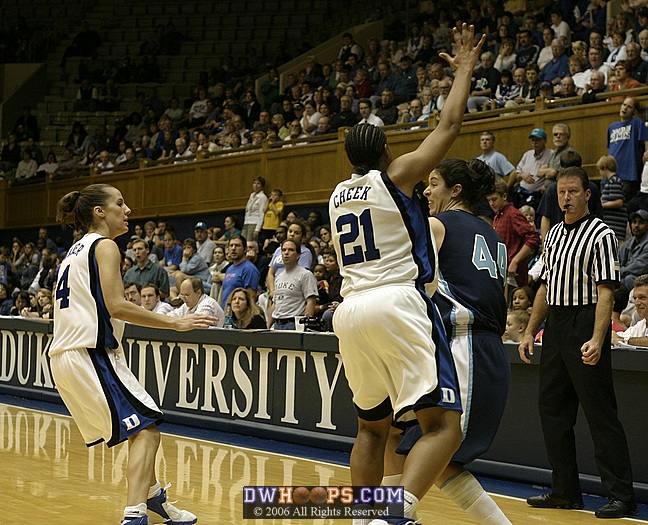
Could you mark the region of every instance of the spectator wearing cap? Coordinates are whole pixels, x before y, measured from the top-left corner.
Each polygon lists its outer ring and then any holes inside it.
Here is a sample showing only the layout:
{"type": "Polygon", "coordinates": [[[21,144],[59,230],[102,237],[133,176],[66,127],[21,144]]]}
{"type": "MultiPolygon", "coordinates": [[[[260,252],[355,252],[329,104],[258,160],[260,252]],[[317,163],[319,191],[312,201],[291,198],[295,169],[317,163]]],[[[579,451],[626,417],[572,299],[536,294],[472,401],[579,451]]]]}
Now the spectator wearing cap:
{"type": "Polygon", "coordinates": [[[547,135],[544,129],[540,128],[534,128],[529,136],[533,148],[524,153],[515,170],[509,178],[509,195],[518,209],[523,205],[529,205],[536,209],[540,201],[544,187],[545,178],[538,175],[540,168],[547,163],[553,152],[554,151],[546,147],[547,135]]]}
{"type": "Polygon", "coordinates": [[[211,265],[213,257],[213,252],[216,245],[208,236],[208,228],[205,222],[199,221],[194,227],[194,237],[196,242],[197,252],[205,261],[209,265],[211,265]]]}
{"type": "Polygon", "coordinates": [[[540,91],[539,96],[546,100],[554,99],[554,95],[553,84],[548,81],[542,81],[540,84],[540,91]]]}
{"type": "Polygon", "coordinates": [[[293,113],[295,116],[294,121],[295,119],[299,120],[303,117],[304,111],[304,104],[300,101],[298,101],[293,103],[292,108],[293,113]]]}
{"type": "Polygon", "coordinates": [[[565,52],[565,45],[558,37],[551,42],[552,59],[544,68],[540,75],[540,81],[548,81],[555,85],[559,83],[563,77],[570,74],[568,58],[565,52]]]}
{"type": "Polygon", "coordinates": [[[246,206],[242,230],[242,234],[246,239],[255,240],[258,238],[263,223],[265,211],[268,205],[269,200],[267,196],[264,192],[266,182],[264,177],[258,176],[254,178],[252,185],[252,192],[249,197],[246,206]]]}
{"type": "Polygon", "coordinates": [[[648,273],[648,212],[644,209],[638,209],[630,214],[630,226],[633,237],[627,240],[619,249],[619,261],[621,276],[621,284],[630,289],[632,288],[634,279],[641,275],[648,273]]]}
{"type": "Polygon", "coordinates": [[[416,70],[412,65],[412,58],[407,55],[403,55],[400,60],[400,69],[396,76],[395,86],[393,90],[395,103],[398,104],[412,100],[416,96],[418,85],[418,78],[416,74],[416,70]]]}

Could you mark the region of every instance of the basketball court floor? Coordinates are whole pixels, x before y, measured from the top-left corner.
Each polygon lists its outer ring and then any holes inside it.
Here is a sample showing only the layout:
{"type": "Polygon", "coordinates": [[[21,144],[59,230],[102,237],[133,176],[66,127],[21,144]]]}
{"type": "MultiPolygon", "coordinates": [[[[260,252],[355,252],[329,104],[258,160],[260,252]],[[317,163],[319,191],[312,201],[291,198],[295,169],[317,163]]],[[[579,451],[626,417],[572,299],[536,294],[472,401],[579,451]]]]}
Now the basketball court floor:
{"type": "MultiPolygon", "coordinates": [[[[125,502],[127,447],[123,444],[110,449],[102,445],[90,448],[85,446],[75,425],[62,406],[0,395],[0,525],[118,525],[125,502]]],[[[304,524],[330,525],[351,523],[347,520],[280,520],[242,520],[243,487],[252,485],[307,486],[350,485],[347,454],[247,437],[165,424],[157,468],[160,482],[173,484],[169,491],[170,501],[178,500],[177,506],[195,512],[201,525],[217,525],[246,523],[299,525],[304,524]]],[[[514,524],[554,525],[602,523],[593,516],[593,510],[605,502],[601,497],[585,497],[586,510],[576,511],[531,509],[524,500],[527,496],[540,493],[545,488],[491,479],[479,478],[514,524]]],[[[421,504],[419,515],[422,524],[471,524],[475,523],[434,488],[421,504]]],[[[635,519],[607,520],[603,523],[648,523],[648,506],[640,504],[640,513],[635,519]]],[[[151,523],[162,523],[162,519],[151,519],[151,523]]]]}

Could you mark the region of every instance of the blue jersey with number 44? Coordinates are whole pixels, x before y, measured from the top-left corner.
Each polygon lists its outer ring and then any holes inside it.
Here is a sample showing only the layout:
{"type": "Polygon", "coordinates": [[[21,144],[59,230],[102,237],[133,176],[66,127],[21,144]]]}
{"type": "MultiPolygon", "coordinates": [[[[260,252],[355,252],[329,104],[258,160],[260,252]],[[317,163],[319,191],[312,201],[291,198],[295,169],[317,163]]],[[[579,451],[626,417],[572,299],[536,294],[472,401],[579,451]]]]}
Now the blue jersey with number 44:
{"type": "Polygon", "coordinates": [[[429,225],[418,200],[404,195],[390,179],[386,173],[373,170],[362,176],[355,174],[349,179],[338,184],[329,201],[329,210],[333,240],[343,281],[341,294],[345,297],[352,293],[386,285],[412,283],[421,289],[434,278],[435,254],[430,235],[429,225]]]}
{"type": "Polygon", "coordinates": [[[506,301],[503,293],[507,267],[507,255],[506,246],[492,227],[483,220],[467,212],[460,210],[452,210],[433,215],[445,226],[445,237],[438,254],[439,268],[438,287],[433,299],[441,314],[449,337],[453,334],[460,334],[466,331],[461,327],[469,327],[495,333],[500,336],[505,331],[506,315],[506,301]]]}

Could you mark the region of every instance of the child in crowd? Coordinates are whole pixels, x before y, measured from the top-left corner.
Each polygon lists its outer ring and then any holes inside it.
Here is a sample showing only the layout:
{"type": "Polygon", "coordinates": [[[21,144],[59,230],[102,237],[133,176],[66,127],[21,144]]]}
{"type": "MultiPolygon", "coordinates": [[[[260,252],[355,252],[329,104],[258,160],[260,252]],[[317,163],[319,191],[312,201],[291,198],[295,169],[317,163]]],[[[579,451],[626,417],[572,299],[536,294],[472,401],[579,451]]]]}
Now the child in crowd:
{"type": "Polygon", "coordinates": [[[616,175],[617,167],[617,163],[615,157],[608,155],[604,155],[598,159],[596,166],[601,176],[601,199],[603,210],[603,220],[614,232],[620,245],[626,238],[626,234],[628,223],[628,218],[622,180],[616,175]]]}
{"type": "Polygon", "coordinates": [[[258,241],[260,247],[263,247],[265,240],[272,238],[276,230],[280,225],[284,209],[283,196],[282,190],[278,189],[274,189],[270,194],[265,212],[262,226],[258,241]]]}
{"type": "Polygon", "coordinates": [[[526,311],[529,315],[532,309],[534,298],[534,294],[530,287],[526,286],[522,286],[514,289],[512,295],[509,307],[509,311],[526,311]]]}
{"type": "Polygon", "coordinates": [[[500,82],[497,87],[495,93],[495,97],[489,101],[484,105],[484,109],[493,109],[505,107],[506,102],[515,100],[520,94],[520,87],[513,82],[513,75],[507,68],[501,72],[500,82]]]}
{"type": "Polygon", "coordinates": [[[326,268],[324,264],[316,264],[313,270],[313,273],[317,281],[318,292],[319,296],[316,304],[323,304],[329,302],[329,284],[326,278],[326,268]]]}
{"type": "Polygon", "coordinates": [[[529,223],[535,227],[535,218],[536,214],[534,208],[528,205],[524,205],[519,208],[519,210],[525,217],[529,223]]]}
{"type": "Polygon", "coordinates": [[[506,325],[506,329],[502,337],[503,342],[516,343],[521,342],[528,323],[531,316],[525,311],[521,310],[515,310],[513,311],[509,311],[507,315],[506,325]]]}

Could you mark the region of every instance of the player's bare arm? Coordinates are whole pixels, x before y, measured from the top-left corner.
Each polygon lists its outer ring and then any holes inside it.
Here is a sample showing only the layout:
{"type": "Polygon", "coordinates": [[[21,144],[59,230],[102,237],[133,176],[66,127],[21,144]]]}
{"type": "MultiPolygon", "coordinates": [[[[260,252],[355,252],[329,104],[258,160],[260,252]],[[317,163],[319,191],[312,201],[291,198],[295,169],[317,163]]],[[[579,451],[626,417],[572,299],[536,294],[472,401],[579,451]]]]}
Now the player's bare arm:
{"type": "Polygon", "coordinates": [[[143,326],[154,328],[164,328],[185,331],[195,328],[208,328],[215,325],[218,321],[216,317],[202,316],[194,316],[178,319],[151,312],[124,299],[124,290],[119,269],[121,258],[117,245],[109,239],[104,239],[98,243],[95,250],[103,296],[109,313],[112,317],[143,326]]]}

